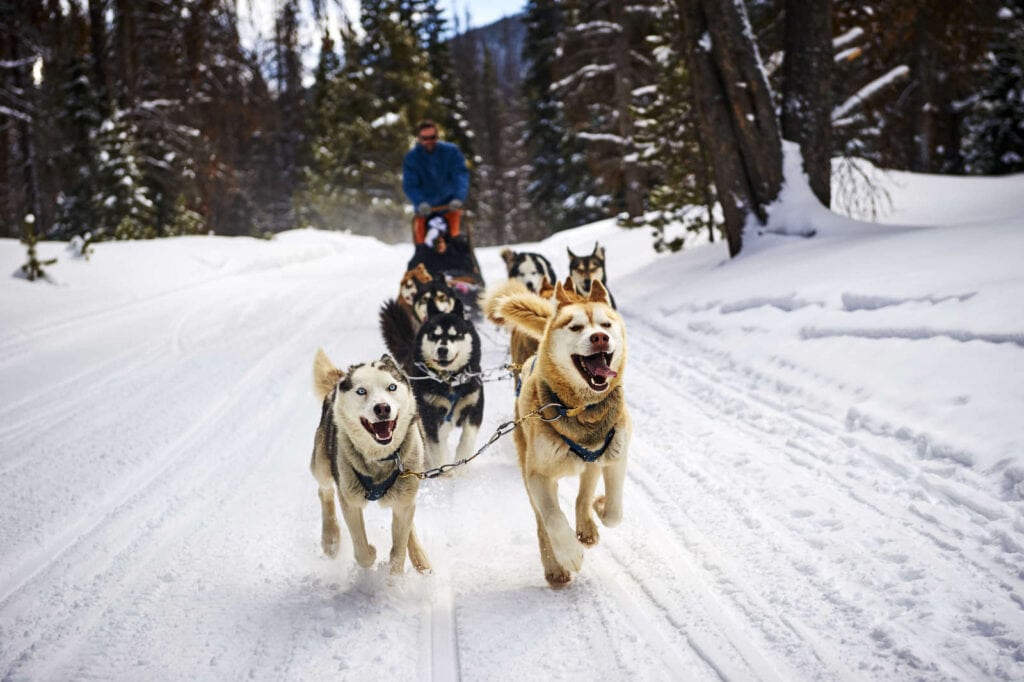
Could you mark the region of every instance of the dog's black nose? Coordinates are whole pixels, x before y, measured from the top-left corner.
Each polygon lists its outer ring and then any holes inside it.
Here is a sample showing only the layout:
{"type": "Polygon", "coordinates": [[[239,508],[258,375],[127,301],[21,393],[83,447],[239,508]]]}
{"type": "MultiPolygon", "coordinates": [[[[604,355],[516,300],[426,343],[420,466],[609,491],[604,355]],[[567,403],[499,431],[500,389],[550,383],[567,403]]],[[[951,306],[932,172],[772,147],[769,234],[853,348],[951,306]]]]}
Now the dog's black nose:
{"type": "Polygon", "coordinates": [[[446,358],[448,354],[448,348],[444,346],[439,346],[436,351],[439,358],[446,358]]]}
{"type": "Polygon", "coordinates": [[[375,416],[379,419],[385,419],[389,417],[391,413],[391,406],[387,403],[377,403],[373,408],[375,416]]]}

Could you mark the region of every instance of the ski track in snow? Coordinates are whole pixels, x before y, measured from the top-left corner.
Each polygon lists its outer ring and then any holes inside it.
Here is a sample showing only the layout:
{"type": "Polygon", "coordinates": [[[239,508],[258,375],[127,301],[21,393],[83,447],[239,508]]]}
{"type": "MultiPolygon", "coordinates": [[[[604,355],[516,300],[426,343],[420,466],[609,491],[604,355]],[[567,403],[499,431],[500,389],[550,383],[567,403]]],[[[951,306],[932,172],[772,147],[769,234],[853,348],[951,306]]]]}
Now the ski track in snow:
{"type": "MultiPolygon", "coordinates": [[[[368,533],[383,560],[370,570],[356,568],[346,528],[336,560],[321,556],[319,507],[307,462],[319,411],[309,383],[313,352],[321,344],[342,368],[380,353],[376,307],[394,293],[373,286],[380,263],[353,253],[334,258],[234,275],[0,337],[1,363],[25,389],[0,408],[1,472],[12,512],[0,512],[3,559],[0,575],[0,676],[4,681],[47,679],[528,679],[761,680],[1020,679],[1024,674],[1020,588],[1024,529],[1019,510],[963,468],[915,456],[912,443],[858,429],[845,410],[786,381],[802,369],[780,362],[771,376],[753,371],[717,348],[713,328],[669,334],[654,321],[629,317],[630,363],[625,386],[634,424],[624,522],[587,550],[583,570],[566,590],[548,589],[539,562],[533,519],[508,437],[449,478],[422,482],[415,524],[435,570],[428,575],[387,576],[390,511],[371,507],[366,514],[368,533]],[[39,467],[62,467],[61,476],[39,477],[39,467]],[[75,325],[73,349],[59,332],[75,325]],[[939,652],[922,643],[944,641],[939,652]]],[[[487,383],[487,408],[477,447],[512,413],[511,381],[487,383]]],[[[485,370],[505,362],[504,335],[482,324],[485,370]]],[[[575,488],[566,481],[560,488],[563,508],[571,511],[575,488]]]]}

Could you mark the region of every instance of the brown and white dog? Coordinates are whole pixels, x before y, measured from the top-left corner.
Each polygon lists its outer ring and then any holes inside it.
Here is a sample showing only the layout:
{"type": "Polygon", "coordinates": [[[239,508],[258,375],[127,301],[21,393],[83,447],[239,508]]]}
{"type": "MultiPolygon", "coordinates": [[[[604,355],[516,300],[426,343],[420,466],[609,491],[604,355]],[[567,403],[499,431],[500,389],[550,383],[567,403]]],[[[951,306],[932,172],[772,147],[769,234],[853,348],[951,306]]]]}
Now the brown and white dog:
{"type": "Polygon", "coordinates": [[[385,355],[377,361],[355,365],[344,371],[335,367],[322,350],[318,350],[314,362],[314,386],[322,404],[321,419],[315,435],[311,470],[318,484],[322,511],[322,548],[329,557],[337,556],[340,535],[334,499],[337,490],[343,517],[351,535],[356,563],[365,568],[371,567],[376,559],[376,549],[367,540],[362,509],[372,500],[392,509],[392,544],[389,561],[391,574],[403,573],[407,554],[417,571],[430,571],[429,561],[418,541],[413,522],[419,478],[400,476],[402,471],[422,471],[424,460],[424,440],[413,391],[407,379],[391,358],[385,355]]]}
{"type": "Polygon", "coordinates": [[[514,432],[522,476],[536,517],[541,559],[547,581],[555,587],[567,584],[582,566],[584,546],[596,544],[599,535],[592,509],[608,528],[620,523],[623,510],[623,490],[632,424],[625,404],[623,380],[627,352],[625,327],[619,314],[611,307],[605,287],[597,279],[586,297],[577,295],[571,286],[556,285],[554,303],[527,291],[494,297],[495,315],[507,325],[539,339],[538,353],[524,362],[522,387],[517,398],[515,413],[517,419],[540,412],[540,416],[526,417],[514,432]],[[575,528],[569,523],[559,504],[557,490],[559,478],[579,476],[579,489],[575,505],[575,528]],[[599,478],[604,480],[604,495],[594,498],[599,478]]]}

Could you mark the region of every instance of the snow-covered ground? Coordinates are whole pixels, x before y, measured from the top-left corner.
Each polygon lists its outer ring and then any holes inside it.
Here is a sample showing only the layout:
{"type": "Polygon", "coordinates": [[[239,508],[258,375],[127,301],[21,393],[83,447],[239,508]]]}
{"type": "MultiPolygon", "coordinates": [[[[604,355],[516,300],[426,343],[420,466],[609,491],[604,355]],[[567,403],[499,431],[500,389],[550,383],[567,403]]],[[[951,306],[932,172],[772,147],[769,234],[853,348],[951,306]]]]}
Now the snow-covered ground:
{"type": "MultiPolygon", "coordinates": [[[[628,679],[661,680],[1024,680],[1024,178],[943,178],[893,174],[893,212],[881,227],[834,216],[791,189],[773,217],[775,227],[812,226],[815,239],[766,235],[730,261],[721,243],[656,256],[646,231],[625,232],[605,223],[565,232],[534,246],[566,273],[566,247],[585,252],[598,240],[608,248],[610,284],[630,329],[627,395],[635,426],[622,526],[604,531],[570,588],[548,589],[538,559],[533,517],[517,471],[511,437],[504,438],[456,475],[422,483],[416,523],[435,572],[389,584],[385,567],[358,569],[345,531],[339,558],[327,560],[319,549],[319,506],[307,463],[320,410],[311,387],[311,360],[318,345],[342,366],[381,354],[376,309],[395,290],[411,249],[344,234],[297,230],[266,241],[209,237],[98,245],[90,262],[75,259],[59,244],[43,244],[42,255],[58,255],[51,284],[7,277],[25,260],[20,243],[0,243],[0,680],[628,679]]],[[[489,382],[481,444],[512,411],[510,381],[489,382]]],[[[368,532],[383,558],[389,545],[389,512],[370,510],[368,532]]],[[[484,327],[485,369],[505,362],[504,333],[484,327]]],[[[489,282],[504,278],[497,248],[478,252],[489,282]]],[[[561,486],[567,508],[574,490],[561,486]]]]}

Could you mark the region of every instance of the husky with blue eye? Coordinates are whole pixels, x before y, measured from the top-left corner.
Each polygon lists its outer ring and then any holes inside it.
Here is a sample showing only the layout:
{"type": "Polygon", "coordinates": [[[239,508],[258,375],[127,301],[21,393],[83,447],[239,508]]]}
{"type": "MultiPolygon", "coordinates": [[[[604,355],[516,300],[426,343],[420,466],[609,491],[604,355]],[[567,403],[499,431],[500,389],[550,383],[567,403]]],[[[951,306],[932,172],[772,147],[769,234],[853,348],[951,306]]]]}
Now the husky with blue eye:
{"type": "Polygon", "coordinates": [[[315,389],[322,402],[321,418],[315,436],[311,470],[318,484],[322,511],[322,548],[329,557],[337,556],[340,534],[334,498],[337,491],[343,517],[352,538],[355,560],[363,568],[371,567],[376,560],[376,548],[367,541],[362,509],[372,500],[392,509],[392,544],[389,562],[391,574],[403,574],[407,555],[418,572],[430,571],[429,561],[417,538],[413,522],[419,478],[402,476],[404,471],[423,471],[424,441],[415,398],[409,382],[390,356],[385,355],[379,360],[352,366],[346,371],[336,368],[321,349],[317,351],[313,371],[315,389]]]}

